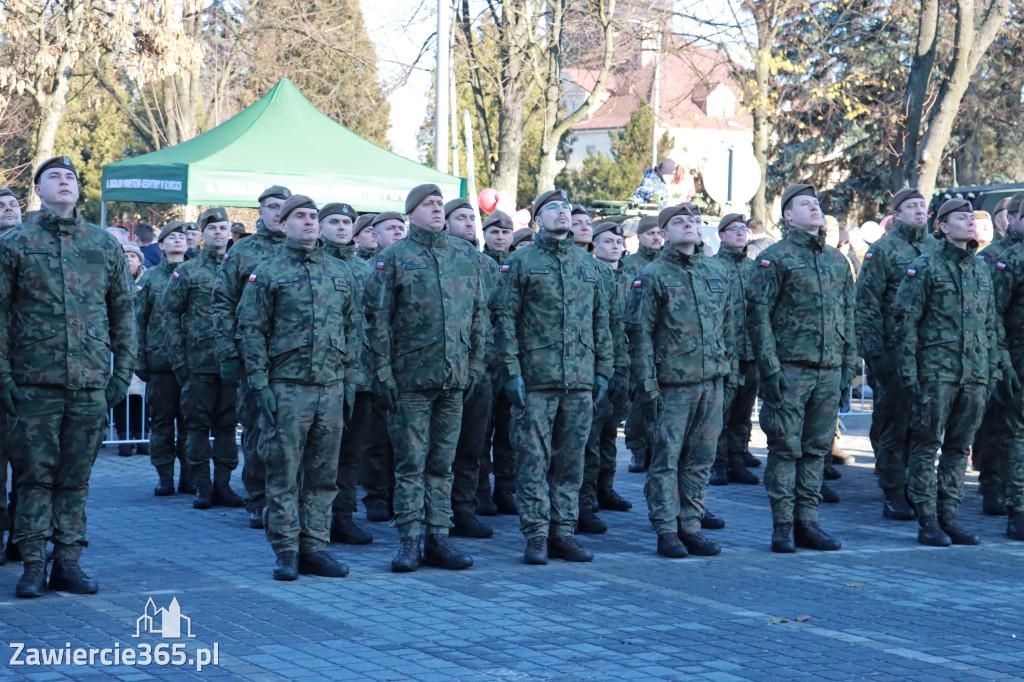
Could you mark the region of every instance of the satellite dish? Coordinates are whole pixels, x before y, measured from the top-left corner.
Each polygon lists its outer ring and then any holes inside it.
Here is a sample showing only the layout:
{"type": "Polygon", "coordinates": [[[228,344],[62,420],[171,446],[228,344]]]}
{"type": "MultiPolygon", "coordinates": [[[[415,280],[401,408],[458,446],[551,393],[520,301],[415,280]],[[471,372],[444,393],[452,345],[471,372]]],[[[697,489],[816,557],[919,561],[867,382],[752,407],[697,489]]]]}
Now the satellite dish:
{"type": "Polygon", "coordinates": [[[708,194],[720,205],[733,205],[745,203],[755,196],[761,180],[760,168],[750,148],[730,148],[721,149],[704,164],[702,171],[703,185],[708,194]]]}

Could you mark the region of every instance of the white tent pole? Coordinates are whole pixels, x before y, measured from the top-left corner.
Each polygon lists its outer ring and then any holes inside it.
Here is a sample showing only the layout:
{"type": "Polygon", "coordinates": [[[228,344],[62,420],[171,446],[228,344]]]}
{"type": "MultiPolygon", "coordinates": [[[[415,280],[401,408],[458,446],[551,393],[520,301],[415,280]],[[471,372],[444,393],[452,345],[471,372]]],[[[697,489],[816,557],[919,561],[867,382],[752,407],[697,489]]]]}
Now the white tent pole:
{"type": "Polygon", "coordinates": [[[447,85],[449,81],[449,0],[437,0],[437,10],[438,18],[436,36],[435,102],[434,168],[444,173],[448,173],[448,132],[447,128],[448,120],[448,103],[449,95],[447,85]]]}
{"type": "Polygon", "coordinates": [[[463,110],[463,123],[467,161],[466,166],[467,189],[468,199],[474,211],[477,238],[482,248],[483,242],[482,225],[478,209],[477,192],[475,181],[475,158],[473,140],[473,131],[469,110],[463,110]]]}

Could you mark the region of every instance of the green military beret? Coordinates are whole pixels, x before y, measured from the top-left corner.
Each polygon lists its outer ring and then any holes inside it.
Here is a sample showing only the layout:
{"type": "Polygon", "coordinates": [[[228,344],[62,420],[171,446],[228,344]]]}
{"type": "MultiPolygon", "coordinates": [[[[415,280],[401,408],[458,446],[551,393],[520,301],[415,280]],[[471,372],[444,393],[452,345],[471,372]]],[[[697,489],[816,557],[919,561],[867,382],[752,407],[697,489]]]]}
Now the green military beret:
{"type": "Polygon", "coordinates": [[[974,210],[969,200],[956,198],[957,199],[949,199],[940,206],[936,214],[935,223],[944,222],[946,217],[955,212],[967,212],[973,214],[974,210]]]}
{"type": "Polygon", "coordinates": [[[285,200],[280,209],[278,220],[281,224],[286,220],[290,213],[299,208],[308,208],[316,211],[317,207],[314,201],[308,196],[295,194],[289,197],[285,200]]]}
{"type": "Polygon", "coordinates": [[[893,213],[897,212],[901,204],[910,199],[924,199],[923,195],[918,188],[905,187],[895,193],[891,201],[891,210],[893,213]]]}
{"type": "Polygon", "coordinates": [[[537,198],[532,207],[531,212],[532,217],[534,220],[542,208],[548,203],[555,201],[560,201],[569,202],[566,192],[562,190],[555,189],[544,192],[537,198]]]}
{"type": "Polygon", "coordinates": [[[8,187],[2,187],[0,190],[0,197],[9,196],[17,198],[13,190],[8,187]]]}
{"type": "Polygon", "coordinates": [[[1008,211],[1008,205],[1011,197],[1005,197],[998,202],[992,213],[993,216],[998,213],[1002,211],[1008,211]]]}
{"type": "Polygon", "coordinates": [[[533,240],[535,234],[532,229],[527,227],[528,228],[521,228],[514,232],[510,248],[510,250],[514,250],[518,245],[527,240],[533,240]]]}
{"type": "Polygon", "coordinates": [[[357,212],[349,205],[345,203],[333,202],[322,207],[318,214],[318,221],[322,222],[326,218],[331,215],[344,215],[349,217],[353,222],[357,220],[358,216],[357,212]]]}
{"type": "Polygon", "coordinates": [[[438,186],[433,184],[422,184],[412,189],[408,195],[405,204],[405,214],[410,213],[424,201],[428,196],[438,196],[443,198],[443,194],[438,186]]]}
{"type": "Polygon", "coordinates": [[[746,224],[746,219],[743,214],[735,213],[730,213],[723,216],[718,225],[718,232],[721,232],[737,221],[746,224]]]}
{"type": "Polygon", "coordinates": [[[657,216],[642,216],[639,221],[636,230],[636,234],[642,234],[654,228],[659,228],[659,224],[657,216]]]}
{"type": "Polygon", "coordinates": [[[176,232],[185,233],[185,225],[182,221],[176,220],[172,220],[164,225],[161,229],[156,242],[161,242],[169,235],[176,232]]]}
{"type": "Polygon", "coordinates": [[[263,201],[268,198],[277,198],[285,200],[292,196],[292,192],[287,187],[275,185],[264,190],[258,197],[258,202],[262,204],[263,201]]]}
{"type": "Polygon", "coordinates": [[[215,208],[210,208],[203,212],[199,218],[197,228],[192,228],[194,229],[205,230],[209,223],[223,222],[227,222],[228,220],[226,209],[222,207],[213,207],[215,208]]]}
{"type": "Polygon", "coordinates": [[[1024,203],[1024,193],[1018,192],[1011,196],[1007,204],[1007,209],[1009,213],[1015,215],[1019,213],[1021,208],[1024,203]]]}
{"type": "Polygon", "coordinates": [[[36,170],[33,177],[33,183],[38,184],[41,174],[45,171],[52,168],[63,168],[72,171],[78,178],[77,171],[70,158],[65,155],[50,158],[40,164],[36,170]]]}
{"type": "Polygon", "coordinates": [[[447,202],[444,206],[444,212],[446,220],[455,210],[457,210],[463,207],[472,211],[473,207],[467,199],[460,197],[447,202]]]}
{"type": "Polygon", "coordinates": [[[399,212],[393,211],[385,211],[375,216],[370,224],[374,227],[388,220],[397,220],[405,222],[405,216],[399,212]]]}
{"type": "Polygon", "coordinates": [[[804,195],[812,196],[818,199],[818,194],[816,189],[813,185],[807,184],[796,184],[788,187],[784,192],[782,196],[781,205],[782,210],[785,211],[789,201],[797,196],[804,195]]]}
{"type": "Polygon", "coordinates": [[[353,238],[357,235],[365,228],[371,225],[377,214],[367,213],[358,217],[355,221],[353,229],[353,238]]]}
{"type": "Polygon", "coordinates": [[[658,227],[663,229],[668,222],[674,217],[681,214],[684,214],[700,218],[701,214],[698,206],[688,203],[684,203],[677,205],[664,208],[658,213],[657,222],[658,227]]]}
{"type": "Polygon", "coordinates": [[[595,240],[601,233],[610,232],[618,236],[623,236],[622,228],[620,224],[614,222],[606,221],[598,224],[593,231],[593,239],[595,240]]]}
{"type": "Polygon", "coordinates": [[[494,227],[506,229],[513,229],[514,225],[510,217],[504,212],[496,210],[487,217],[482,226],[482,231],[486,231],[489,227],[494,227]]]}
{"type": "Polygon", "coordinates": [[[197,223],[189,221],[184,223],[184,227],[186,232],[191,231],[201,231],[197,223]]]}
{"type": "Polygon", "coordinates": [[[592,218],[592,215],[589,210],[581,205],[574,205],[571,212],[571,215],[586,215],[592,218]]]}

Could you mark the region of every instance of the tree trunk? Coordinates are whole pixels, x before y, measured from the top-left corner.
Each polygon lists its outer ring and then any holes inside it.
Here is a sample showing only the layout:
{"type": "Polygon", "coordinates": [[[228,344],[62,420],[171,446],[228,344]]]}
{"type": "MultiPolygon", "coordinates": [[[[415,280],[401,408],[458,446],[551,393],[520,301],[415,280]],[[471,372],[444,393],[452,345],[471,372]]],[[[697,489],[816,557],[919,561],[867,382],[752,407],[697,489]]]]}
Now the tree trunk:
{"type": "Polygon", "coordinates": [[[924,111],[931,71],[934,63],[938,32],[939,0],[924,0],[920,12],[917,41],[904,97],[904,120],[897,137],[897,153],[894,158],[891,179],[893,193],[902,188],[916,177],[916,160],[924,111]]]}
{"type": "Polygon", "coordinates": [[[500,60],[501,66],[500,107],[499,112],[497,162],[491,185],[496,189],[516,195],[518,184],[518,177],[524,134],[524,113],[527,85],[529,81],[525,62],[528,57],[525,50],[529,23],[524,0],[506,0],[502,5],[500,60]]]}
{"type": "MultiPolygon", "coordinates": [[[[31,173],[44,161],[54,156],[56,134],[65,113],[70,77],[57,79],[58,87],[52,93],[35,97],[40,111],[40,117],[36,140],[36,150],[32,165],[31,173]]],[[[28,202],[28,210],[37,210],[40,206],[39,198],[31,192],[28,202]]]]}
{"type": "Polygon", "coordinates": [[[757,31],[757,49],[754,55],[755,65],[755,100],[752,107],[753,129],[752,139],[753,155],[759,166],[761,178],[757,191],[751,201],[751,217],[759,219],[766,225],[771,223],[767,203],[767,187],[768,153],[772,126],[771,115],[772,106],[770,96],[770,68],[771,52],[775,34],[771,19],[767,14],[763,3],[751,3],[751,10],[754,15],[757,31]]]}

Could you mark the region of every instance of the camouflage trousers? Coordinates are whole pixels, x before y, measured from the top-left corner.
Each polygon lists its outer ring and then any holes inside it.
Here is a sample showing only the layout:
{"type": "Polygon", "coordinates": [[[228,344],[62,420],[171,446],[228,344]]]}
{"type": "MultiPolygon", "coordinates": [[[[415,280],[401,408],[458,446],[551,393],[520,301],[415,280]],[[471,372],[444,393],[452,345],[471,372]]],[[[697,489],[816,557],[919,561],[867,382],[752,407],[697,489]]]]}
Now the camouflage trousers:
{"type": "Polygon", "coordinates": [[[365,492],[364,505],[373,501],[383,501],[391,505],[394,497],[395,483],[395,454],[388,431],[388,415],[371,404],[368,430],[364,437],[364,442],[360,453],[359,480],[365,492]]]}
{"type": "Polygon", "coordinates": [[[488,425],[481,451],[478,481],[478,491],[490,492],[490,474],[494,476],[494,491],[515,492],[515,453],[510,441],[511,407],[505,394],[502,382],[492,375],[491,382],[493,400],[488,421],[488,425]]]}
{"type": "Polygon", "coordinates": [[[337,483],[338,492],[333,504],[333,513],[350,517],[357,511],[357,489],[361,454],[373,425],[373,407],[372,394],[364,391],[356,391],[352,419],[344,425],[344,431],[339,453],[337,483]]]}
{"type": "Polygon", "coordinates": [[[20,385],[25,399],[17,405],[15,418],[11,421],[8,441],[10,458],[17,476],[16,484],[18,504],[15,511],[13,540],[18,546],[25,561],[45,561],[46,541],[53,538],[55,558],[78,559],[87,543],[85,510],[92,468],[103,440],[107,411],[104,389],[91,389],[74,391],[52,386],[20,385]]]}
{"type": "Polygon", "coordinates": [[[1000,461],[1001,501],[1007,508],[1016,511],[1024,511],[1024,407],[1021,396],[1017,396],[1013,406],[1001,405],[1006,417],[1005,426],[1007,435],[1002,444],[1000,461]]]}
{"type": "Polygon", "coordinates": [[[653,446],[650,425],[646,424],[640,406],[634,402],[628,406],[625,427],[625,444],[628,450],[635,455],[641,453],[646,457],[650,457],[650,452],[653,446]]]}
{"type": "Polygon", "coordinates": [[[594,409],[594,414],[585,450],[583,481],[579,497],[579,508],[586,508],[593,505],[598,488],[613,488],[616,464],[618,426],[626,409],[626,405],[614,405],[606,396],[594,409]]]}
{"type": "Polygon", "coordinates": [[[773,522],[817,521],[825,456],[830,452],[834,438],[838,415],[841,370],[837,368],[815,368],[783,362],[781,370],[788,386],[780,404],[764,403],[760,413],[760,425],[767,438],[768,457],[764,477],[764,482],[772,509],[773,522]]]}
{"type": "Polygon", "coordinates": [[[242,482],[246,492],[245,507],[249,513],[265,506],[266,476],[266,466],[257,453],[260,434],[261,413],[255,399],[255,395],[249,388],[248,382],[241,369],[236,392],[236,412],[243,429],[241,441],[243,456],[242,482]]]}
{"type": "Polygon", "coordinates": [[[197,485],[211,485],[210,461],[213,460],[213,481],[228,482],[238,463],[238,450],[235,439],[236,427],[238,422],[235,408],[237,387],[223,383],[219,374],[206,373],[200,374],[192,373],[187,378],[181,392],[181,409],[183,414],[186,436],[186,458],[197,485]],[[210,441],[211,432],[213,437],[212,447],[210,441]]]}
{"type": "Polygon", "coordinates": [[[899,384],[896,376],[877,380],[880,390],[876,392],[872,417],[872,430],[877,425],[877,444],[875,469],[881,490],[903,493],[907,484],[907,470],[909,455],[910,420],[913,407],[913,397],[899,384]]]}
{"type": "Polygon", "coordinates": [[[1007,409],[997,396],[992,396],[985,407],[983,419],[975,435],[971,455],[974,468],[979,471],[979,493],[998,492],[1004,487],[1001,474],[1007,441],[1013,438],[1013,433],[1008,427],[1008,421],[1012,418],[1007,409]]]}
{"type": "Polygon", "coordinates": [[[522,532],[527,540],[538,536],[565,537],[573,534],[578,517],[579,495],[583,477],[585,447],[593,418],[593,404],[591,390],[531,390],[527,389],[525,410],[512,409],[511,441],[516,453],[516,502],[522,532]]]}
{"type": "Polygon", "coordinates": [[[958,384],[942,382],[921,382],[921,398],[914,405],[911,420],[910,453],[908,467],[908,492],[919,516],[933,515],[939,512],[957,513],[962,500],[964,480],[970,447],[983,417],[987,388],[980,384],[958,384]],[[941,446],[941,451],[937,471],[935,461],[941,446]]]}
{"type": "Polygon", "coordinates": [[[455,455],[452,465],[453,478],[451,503],[453,512],[474,513],[481,465],[481,457],[488,428],[492,401],[492,388],[489,376],[485,375],[479,379],[472,393],[465,395],[460,431],[455,455]]]}
{"type": "Polygon", "coordinates": [[[399,392],[398,410],[389,416],[388,429],[395,452],[395,467],[394,518],[391,523],[398,528],[401,537],[418,536],[424,523],[428,533],[447,534],[452,524],[451,498],[453,475],[451,469],[458,441],[463,410],[463,391],[426,390],[399,392]]]}
{"type": "Polygon", "coordinates": [[[752,413],[757,397],[759,385],[759,374],[756,363],[752,361],[741,361],[739,365],[739,377],[743,380],[741,385],[724,389],[723,408],[723,426],[717,444],[715,464],[725,466],[734,462],[742,465],[749,450],[749,445],[752,429],[752,413]]]}
{"type": "Polygon", "coordinates": [[[175,459],[182,459],[185,447],[185,431],[181,409],[181,388],[173,372],[153,372],[146,386],[146,405],[150,421],[150,462],[159,473],[173,474],[175,459]]]}
{"type": "Polygon", "coordinates": [[[654,438],[650,464],[645,485],[645,495],[648,503],[650,520],[657,533],[678,531],[687,535],[699,532],[701,519],[705,511],[704,502],[711,468],[715,460],[718,440],[722,430],[724,389],[722,378],[681,386],[661,386],[664,408],[653,428],[654,438]]]}
{"type": "MultiPolygon", "coordinates": [[[[0,533],[12,527],[8,504],[8,473],[9,455],[6,441],[7,437],[7,417],[0,415],[0,533]]],[[[15,484],[15,479],[13,475],[10,480],[13,488],[15,484]]]]}
{"type": "Polygon", "coordinates": [[[342,384],[327,386],[305,385],[283,382],[271,382],[270,387],[277,401],[277,410],[273,427],[261,414],[258,453],[266,468],[266,505],[265,520],[266,536],[276,555],[286,551],[297,551],[304,554],[322,551],[329,542],[332,504],[337,493],[336,483],[339,451],[343,434],[344,392],[342,384]]]}

